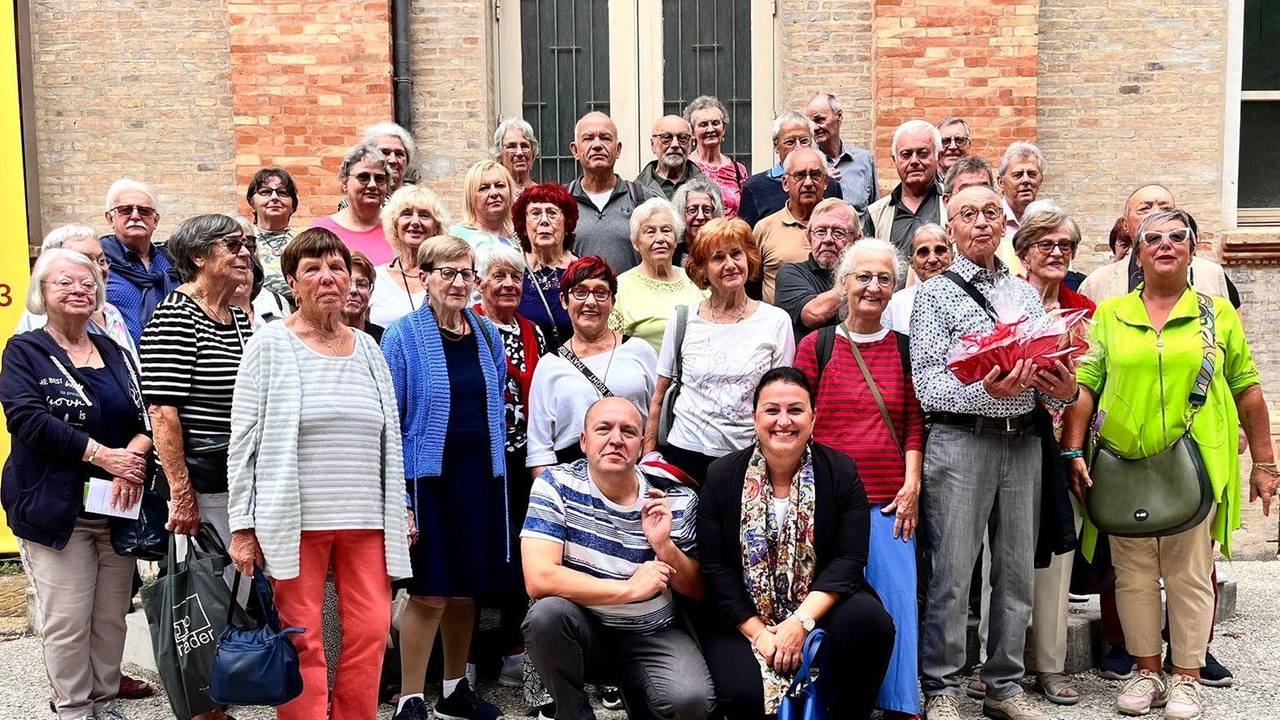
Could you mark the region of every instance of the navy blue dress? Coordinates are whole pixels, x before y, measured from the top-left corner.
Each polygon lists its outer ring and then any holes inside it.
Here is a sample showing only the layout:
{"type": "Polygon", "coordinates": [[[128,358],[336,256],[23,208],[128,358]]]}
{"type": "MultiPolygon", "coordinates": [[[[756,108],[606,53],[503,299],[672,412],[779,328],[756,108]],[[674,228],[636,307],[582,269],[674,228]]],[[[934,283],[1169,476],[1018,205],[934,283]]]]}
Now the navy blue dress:
{"type": "Polygon", "coordinates": [[[505,478],[494,476],[490,451],[485,380],[479,362],[476,336],[472,332],[462,337],[441,330],[450,388],[450,413],[440,477],[418,478],[418,542],[410,549],[413,577],[395,584],[418,596],[475,597],[506,589],[513,581],[510,544],[519,541],[510,534],[505,478]]]}
{"type": "Polygon", "coordinates": [[[553,353],[573,335],[573,327],[567,311],[561,301],[560,282],[564,272],[564,268],[543,268],[537,271],[526,270],[523,277],[523,288],[521,302],[517,310],[520,315],[538,325],[542,332],[547,345],[546,352],[553,353]]]}

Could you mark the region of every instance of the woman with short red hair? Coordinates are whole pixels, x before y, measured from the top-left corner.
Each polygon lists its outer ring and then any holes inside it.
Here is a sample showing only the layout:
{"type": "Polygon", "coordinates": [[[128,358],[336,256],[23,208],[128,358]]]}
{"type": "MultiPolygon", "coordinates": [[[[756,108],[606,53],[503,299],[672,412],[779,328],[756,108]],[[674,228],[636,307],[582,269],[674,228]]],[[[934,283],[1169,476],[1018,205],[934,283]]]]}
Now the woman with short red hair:
{"type": "Polygon", "coordinates": [[[543,183],[529,188],[517,199],[513,211],[514,230],[526,255],[522,300],[518,310],[520,315],[538,324],[553,352],[574,333],[567,309],[559,303],[564,272],[577,257],[571,252],[575,239],[574,233],[578,219],[578,204],[563,186],[555,183],[543,183]]]}
{"type": "Polygon", "coordinates": [[[754,443],[753,392],[763,374],[772,368],[791,364],[796,346],[787,312],[747,297],[745,282],[760,270],[761,260],[749,226],[740,219],[714,219],[706,223],[693,241],[684,265],[691,281],[700,288],[710,289],[710,297],[699,304],[679,307],[667,325],[658,362],[658,382],[649,411],[645,442],[646,451],[658,448],[667,460],[701,482],[711,461],[754,443]],[[659,439],[659,422],[663,399],[674,383],[679,385],[669,437],[659,439]],[[682,311],[687,313],[683,325],[679,320],[682,311]]]}
{"type": "MultiPolygon", "coordinates": [[[[587,409],[602,397],[617,396],[630,400],[644,416],[648,413],[656,382],[657,355],[644,339],[625,336],[609,329],[609,318],[616,300],[617,276],[603,258],[592,255],[575,260],[563,273],[561,298],[572,322],[573,334],[560,348],[539,360],[529,392],[528,451],[526,462],[535,477],[547,466],[573,461],[584,457],[579,442],[587,409]]],[[[540,185],[528,190],[522,198],[546,186],[540,185]]]]}

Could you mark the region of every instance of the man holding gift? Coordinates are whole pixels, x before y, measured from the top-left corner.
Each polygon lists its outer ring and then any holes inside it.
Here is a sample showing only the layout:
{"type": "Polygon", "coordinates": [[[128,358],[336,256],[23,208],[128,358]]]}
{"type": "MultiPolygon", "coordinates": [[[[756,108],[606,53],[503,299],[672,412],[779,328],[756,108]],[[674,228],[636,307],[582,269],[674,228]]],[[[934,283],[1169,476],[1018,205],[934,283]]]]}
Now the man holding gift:
{"type": "Polygon", "coordinates": [[[912,314],[911,355],[916,391],[930,427],[924,461],[922,540],[931,578],[922,629],[922,666],[927,720],[959,720],[960,673],[964,665],[969,586],[983,534],[991,524],[992,589],[988,657],[980,673],[986,688],[984,714],[998,720],[1040,720],[1044,716],[1018,684],[1024,673],[1023,652],[1032,606],[1033,570],[1041,490],[1042,444],[1032,413],[1039,402],[1060,408],[1079,397],[1073,370],[1057,361],[1050,369],[1037,369],[1030,360],[1020,360],[1011,368],[993,367],[981,381],[965,385],[946,367],[949,353],[963,335],[990,333],[995,327],[996,306],[1007,319],[1042,317],[1045,312],[1036,291],[1027,282],[1010,276],[1006,265],[995,256],[1003,236],[1005,214],[1000,194],[988,187],[970,187],[953,195],[947,208],[948,232],[958,254],[949,272],[924,282],[919,290],[912,314]]]}

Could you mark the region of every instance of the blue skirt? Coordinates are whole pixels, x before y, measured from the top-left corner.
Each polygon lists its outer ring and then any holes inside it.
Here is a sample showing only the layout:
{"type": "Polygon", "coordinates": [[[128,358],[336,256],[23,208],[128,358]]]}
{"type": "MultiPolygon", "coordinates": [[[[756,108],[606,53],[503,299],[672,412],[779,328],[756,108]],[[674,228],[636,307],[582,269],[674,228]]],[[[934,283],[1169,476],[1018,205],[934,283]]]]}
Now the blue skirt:
{"type": "Polygon", "coordinates": [[[493,477],[488,437],[472,441],[447,441],[444,449],[441,476],[420,478],[410,483],[416,486],[418,540],[410,549],[413,577],[394,583],[393,588],[404,588],[414,596],[475,597],[508,589],[514,580],[511,544],[517,541],[511,534],[506,480],[501,477],[493,477]]]}
{"type": "Polygon", "coordinates": [[[921,696],[918,671],[918,623],[916,543],[914,538],[907,542],[893,536],[895,516],[881,513],[884,504],[871,504],[871,528],[866,579],[880,597],[885,608],[892,617],[897,631],[890,665],[876,701],[876,708],[918,716],[921,712],[921,696]]]}

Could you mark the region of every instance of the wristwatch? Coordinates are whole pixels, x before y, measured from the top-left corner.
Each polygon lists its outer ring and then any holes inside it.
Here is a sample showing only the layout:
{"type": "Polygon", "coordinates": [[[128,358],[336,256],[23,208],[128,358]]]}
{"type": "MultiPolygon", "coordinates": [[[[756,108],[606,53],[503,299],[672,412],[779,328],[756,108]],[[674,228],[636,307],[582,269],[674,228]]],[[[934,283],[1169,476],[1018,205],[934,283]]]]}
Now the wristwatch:
{"type": "Polygon", "coordinates": [[[816,624],[815,620],[808,614],[800,610],[797,610],[791,615],[800,622],[806,633],[812,632],[816,624]]]}

